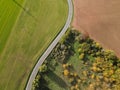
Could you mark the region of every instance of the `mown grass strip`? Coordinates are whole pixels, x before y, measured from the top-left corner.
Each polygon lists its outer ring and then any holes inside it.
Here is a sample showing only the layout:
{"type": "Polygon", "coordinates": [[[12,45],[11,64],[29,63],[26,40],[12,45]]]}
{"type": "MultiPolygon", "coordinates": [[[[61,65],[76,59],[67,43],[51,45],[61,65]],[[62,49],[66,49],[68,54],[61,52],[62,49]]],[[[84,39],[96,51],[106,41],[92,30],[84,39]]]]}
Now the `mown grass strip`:
{"type": "MultiPolygon", "coordinates": [[[[18,16],[21,9],[21,8],[18,7],[14,2],[14,0],[10,0],[6,1],[5,0],[1,0],[0,3],[0,10],[1,8],[0,13],[0,55],[2,53],[2,49],[3,50],[8,38],[13,27],[16,21],[17,17],[18,16]]],[[[24,1],[22,0],[18,0],[18,2],[22,5],[24,1]]]]}

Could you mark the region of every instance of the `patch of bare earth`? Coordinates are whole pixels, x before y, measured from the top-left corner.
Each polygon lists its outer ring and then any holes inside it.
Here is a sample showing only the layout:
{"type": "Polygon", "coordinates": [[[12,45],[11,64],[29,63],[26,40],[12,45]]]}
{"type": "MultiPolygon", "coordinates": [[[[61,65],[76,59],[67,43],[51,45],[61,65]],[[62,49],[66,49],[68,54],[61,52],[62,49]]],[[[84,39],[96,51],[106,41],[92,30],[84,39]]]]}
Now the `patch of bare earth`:
{"type": "Polygon", "coordinates": [[[73,0],[74,4],[74,14],[73,27],[74,27],[79,30],[85,34],[89,34],[89,36],[98,42],[105,48],[111,49],[115,51],[115,52],[120,58],[120,0],[73,0]]]}

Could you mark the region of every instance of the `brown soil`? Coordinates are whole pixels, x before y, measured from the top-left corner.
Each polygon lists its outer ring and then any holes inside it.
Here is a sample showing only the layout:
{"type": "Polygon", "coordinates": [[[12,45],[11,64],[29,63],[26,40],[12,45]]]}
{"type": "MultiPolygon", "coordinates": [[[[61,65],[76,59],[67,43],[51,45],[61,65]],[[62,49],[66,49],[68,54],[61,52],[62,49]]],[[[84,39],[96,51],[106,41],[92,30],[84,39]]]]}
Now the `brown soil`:
{"type": "Polygon", "coordinates": [[[115,51],[115,52],[120,58],[120,0],[73,0],[74,2],[74,14],[75,12],[73,23],[73,27],[74,27],[79,30],[85,34],[89,34],[89,36],[98,42],[105,48],[111,49],[115,51]]]}

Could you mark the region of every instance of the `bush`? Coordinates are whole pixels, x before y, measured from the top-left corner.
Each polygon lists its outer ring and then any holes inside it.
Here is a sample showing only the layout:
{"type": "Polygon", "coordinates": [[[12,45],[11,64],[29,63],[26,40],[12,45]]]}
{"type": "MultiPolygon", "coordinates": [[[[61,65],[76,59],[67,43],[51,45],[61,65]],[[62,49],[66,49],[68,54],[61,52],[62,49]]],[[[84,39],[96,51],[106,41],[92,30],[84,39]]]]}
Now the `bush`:
{"type": "Polygon", "coordinates": [[[48,70],[48,68],[46,64],[44,64],[39,68],[39,72],[42,73],[46,73],[48,70]]]}

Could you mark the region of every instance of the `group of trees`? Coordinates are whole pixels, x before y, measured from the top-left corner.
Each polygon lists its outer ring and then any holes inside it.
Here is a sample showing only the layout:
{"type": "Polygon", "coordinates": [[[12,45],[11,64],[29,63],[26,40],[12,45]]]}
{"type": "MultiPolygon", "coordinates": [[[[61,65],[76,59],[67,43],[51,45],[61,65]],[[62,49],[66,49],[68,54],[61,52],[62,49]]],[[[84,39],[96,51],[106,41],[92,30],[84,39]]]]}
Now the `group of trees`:
{"type": "Polygon", "coordinates": [[[85,86],[86,90],[104,90],[102,89],[111,90],[119,90],[120,88],[120,61],[114,53],[113,51],[103,49],[100,44],[96,42],[88,37],[85,37],[80,33],[75,30],[69,29],[64,36],[56,46],[51,53],[47,59],[44,63],[40,68],[35,80],[34,79],[33,86],[34,90],[49,90],[47,86],[47,83],[44,78],[43,75],[47,74],[48,71],[54,69],[57,64],[58,63],[62,65],[63,71],[60,73],[63,73],[64,78],[66,78],[66,79],[70,85],[70,89],[73,90],[80,90],[81,88],[81,87],[85,86]],[[78,59],[81,61],[82,61],[82,66],[79,66],[78,70],[82,70],[81,73],[82,74],[77,73],[73,68],[74,66],[71,64],[66,63],[68,62],[69,58],[75,54],[75,50],[74,45],[77,41],[78,45],[77,52],[79,55],[78,59]],[[79,69],[81,68],[86,68],[84,69],[79,69]],[[43,89],[44,88],[46,89],[43,89]]]}
{"type": "Polygon", "coordinates": [[[117,88],[120,88],[120,75],[119,77],[120,71],[120,59],[118,59],[116,55],[115,55],[113,51],[109,50],[106,50],[101,47],[99,43],[96,42],[89,38],[87,38],[85,39],[81,41],[80,41],[78,50],[79,54],[79,59],[83,61],[83,63],[84,67],[88,67],[82,74],[84,75],[86,79],[86,83],[88,83],[88,88],[91,88],[91,90],[95,90],[98,89],[103,90],[101,89],[109,90],[107,89],[112,90],[120,90],[117,88]],[[89,84],[88,82],[89,79],[89,84]]]}
{"type": "Polygon", "coordinates": [[[46,62],[41,66],[40,67],[38,73],[34,81],[33,82],[32,86],[32,90],[51,90],[47,87],[47,83],[45,79],[44,80],[44,75],[46,75],[49,69],[46,62]]]}
{"type": "Polygon", "coordinates": [[[54,67],[58,64],[56,63],[62,63],[60,64],[65,63],[66,63],[66,59],[67,61],[70,56],[71,55],[75,52],[72,51],[72,44],[70,43],[74,43],[70,40],[73,40],[74,42],[74,35],[72,35],[73,33],[69,30],[68,30],[61,40],[52,51],[50,55],[49,55],[47,59],[44,63],[39,69],[38,73],[34,81],[33,82],[33,86],[32,86],[33,88],[31,89],[36,90],[49,90],[47,86],[47,82],[45,81],[44,76],[49,70],[52,70],[56,68],[54,67]]]}
{"type": "Polygon", "coordinates": [[[72,64],[69,64],[67,63],[62,65],[63,69],[63,74],[66,79],[67,79],[70,84],[70,90],[80,90],[80,86],[79,88],[80,85],[79,85],[81,82],[81,80],[77,73],[74,71],[72,64]]]}
{"type": "Polygon", "coordinates": [[[68,60],[70,56],[74,54],[73,45],[75,41],[75,37],[78,33],[75,31],[68,29],[68,30],[60,41],[53,50],[50,55],[52,58],[61,63],[66,63],[67,61],[65,60],[68,60]]]}

